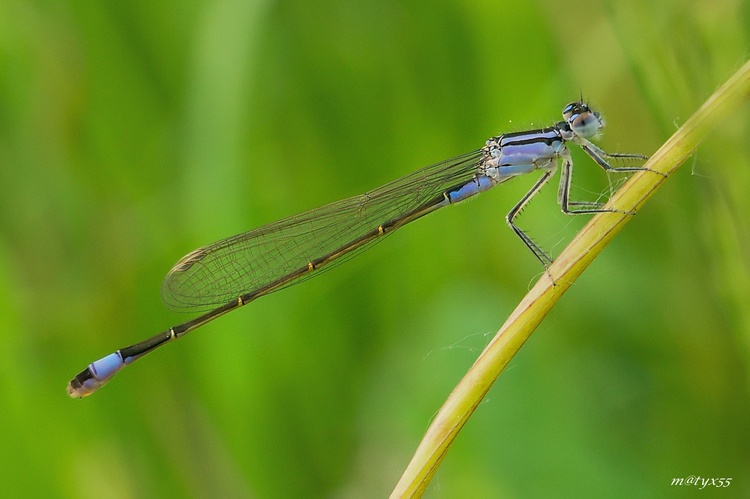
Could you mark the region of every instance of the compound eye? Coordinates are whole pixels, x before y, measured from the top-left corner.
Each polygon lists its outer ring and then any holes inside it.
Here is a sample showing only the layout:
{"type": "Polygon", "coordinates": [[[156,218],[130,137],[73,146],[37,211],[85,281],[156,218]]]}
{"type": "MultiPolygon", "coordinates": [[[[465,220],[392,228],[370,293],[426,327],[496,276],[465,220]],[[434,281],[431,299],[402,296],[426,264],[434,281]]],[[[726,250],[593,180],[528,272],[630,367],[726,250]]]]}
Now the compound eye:
{"type": "Polygon", "coordinates": [[[572,131],[577,135],[583,138],[589,138],[595,136],[604,125],[598,115],[588,109],[586,109],[576,114],[570,114],[568,121],[572,131]]]}

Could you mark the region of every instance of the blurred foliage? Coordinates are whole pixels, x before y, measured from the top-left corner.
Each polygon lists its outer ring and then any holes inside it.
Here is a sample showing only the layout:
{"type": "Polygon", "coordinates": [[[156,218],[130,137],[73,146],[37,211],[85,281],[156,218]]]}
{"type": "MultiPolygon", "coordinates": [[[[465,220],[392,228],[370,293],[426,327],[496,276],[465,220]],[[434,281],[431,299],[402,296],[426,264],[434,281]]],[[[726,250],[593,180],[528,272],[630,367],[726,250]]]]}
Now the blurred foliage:
{"type": "MultiPolygon", "coordinates": [[[[505,226],[503,216],[534,180],[520,178],[473,201],[422,219],[351,262],[321,277],[260,300],[130,367],[99,393],[79,402],[67,398],[64,384],[90,361],[190,318],[162,307],[159,281],[178,258],[200,245],[379,185],[427,164],[477,148],[492,134],[552,124],[565,104],[582,94],[608,118],[601,144],[608,151],[652,153],[748,56],[750,5],[743,1],[523,2],[276,2],[56,2],[8,0],[0,4],[0,298],[0,379],[4,394],[0,475],[8,497],[383,497],[395,484],[435,411],[540,271],[539,265],[505,226]]],[[[515,359],[459,437],[428,491],[428,497],[659,496],[685,493],[670,483],[675,476],[732,477],[732,496],[750,495],[750,308],[750,162],[747,155],[748,109],[740,109],[646,207],[585,274],[515,359]]],[[[555,254],[585,221],[561,215],[550,187],[524,214],[522,225],[555,254]]],[[[607,179],[585,157],[575,153],[580,198],[607,191],[607,179]]]]}

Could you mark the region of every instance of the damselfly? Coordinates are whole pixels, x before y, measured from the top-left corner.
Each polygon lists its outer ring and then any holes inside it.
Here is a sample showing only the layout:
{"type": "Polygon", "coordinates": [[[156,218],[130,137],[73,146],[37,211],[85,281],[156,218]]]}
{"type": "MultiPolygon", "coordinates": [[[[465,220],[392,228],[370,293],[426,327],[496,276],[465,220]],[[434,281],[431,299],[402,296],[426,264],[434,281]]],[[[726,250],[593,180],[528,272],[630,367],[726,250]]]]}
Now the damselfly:
{"type": "Polygon", "coordinates": [[[569,214],[588,214],[617,210],[605,209],[599,202],[571,201],[569,197],[573,165],[567,144],[579,145],[596,163],[607,171],[628,172],[648,170],[640,166],[612,167],[609,162],[615,160],[641,162],[648,158],[637,154],[608,154],[590,141],[604,126],[604,120],[584,102],[573,102],[564,108],[562,121],[548,128],[505,134],[489,139],[483,148],[419,170],[362,195],[339,201],[200,248],[183,257],[168,273],[162,287],[163,300],[169,307],[209,310],[199,317],[168,329],[144,341],[119,350],[92,363],[68,383],[68,393],[73,397],[83,397],[99,389],[126,365],[220,316],[258,298],[316,275],[362,250],[399,228],[438,209],[464,200],[519,175],[540,171],[542,175],[505,217],[509,226],[546,268],[553,260],[515,224],[516,217],[533,196],[543,187],[561,164],[561,176],[557,198],[563,212],[569,214]]]}

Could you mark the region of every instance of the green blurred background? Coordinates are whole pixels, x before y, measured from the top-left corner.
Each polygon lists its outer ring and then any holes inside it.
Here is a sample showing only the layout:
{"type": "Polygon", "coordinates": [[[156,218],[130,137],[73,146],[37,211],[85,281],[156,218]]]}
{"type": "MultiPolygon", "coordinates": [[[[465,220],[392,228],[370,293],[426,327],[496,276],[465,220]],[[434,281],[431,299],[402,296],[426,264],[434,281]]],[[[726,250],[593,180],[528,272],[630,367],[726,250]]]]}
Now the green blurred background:
{"type": "MultiPolygon", "coordinates": [[[[503,216],[535,180],[525,177],[415,223],[344,266],[225,317],[125,370],[100,392],[84,400],[69,400],[64,384],[94,359],[193,317],[167,310],[160,302],[160,281],[176,260],[198,246],[372,188],[418,168],[482,146],[489,135],[555,123],[563,106],[583,94],[609,121],[600,143],[608,151],[652,153],[750,54],[750,5],[743,1],[517,2],[266,1],[64,2],[6,0],[0,3],[0,363],[0,482],[7,497],[384,497],[392,489],[439,406],[542,270],[505,225],[503,216]]],[[[722,497],[750,496],[750,177],[748,108],[743,108],[718,129],[575,284],[503,374],[456,441],[427,492],[428,497],[628,497],[681,496],[694,487],[671,487],[674,477],[732,477],[722,497]]],[[[547,249],[556,255],[587,218],[561,215],[550,186],[524,214],[520,223],[547,249]]],[[[578,198],[610,192],[605,174],[576,151],[578,198]]]]}

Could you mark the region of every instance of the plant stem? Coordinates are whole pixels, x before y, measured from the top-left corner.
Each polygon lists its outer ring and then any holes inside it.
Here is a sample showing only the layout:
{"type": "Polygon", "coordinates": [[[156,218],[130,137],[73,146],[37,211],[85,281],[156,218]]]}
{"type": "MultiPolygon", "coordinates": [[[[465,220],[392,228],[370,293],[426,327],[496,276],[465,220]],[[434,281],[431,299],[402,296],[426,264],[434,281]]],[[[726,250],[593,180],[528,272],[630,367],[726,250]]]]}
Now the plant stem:
{"type": "MultiPolygon", "coordinates": [[[[499,375],[558,300],[632,216],[624,213],[600,213],[595,216],[577,235],[524,298],[447,399],[425,434],[412,459],[393,491],[391,497],[421,497],[451,444],[499,375]]],[[[607,206],[626,212],[636,211],[651,197],[671,173],[681,166],[713,128],[733,112],[738,111],[750,96],[750,60],[712,95],[700,108],[651,158],[645,166],[665,176],[646,171],[635,174],[610,200],[607,206]]]]}

